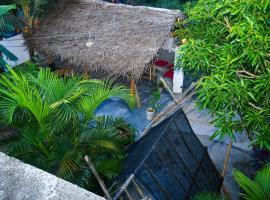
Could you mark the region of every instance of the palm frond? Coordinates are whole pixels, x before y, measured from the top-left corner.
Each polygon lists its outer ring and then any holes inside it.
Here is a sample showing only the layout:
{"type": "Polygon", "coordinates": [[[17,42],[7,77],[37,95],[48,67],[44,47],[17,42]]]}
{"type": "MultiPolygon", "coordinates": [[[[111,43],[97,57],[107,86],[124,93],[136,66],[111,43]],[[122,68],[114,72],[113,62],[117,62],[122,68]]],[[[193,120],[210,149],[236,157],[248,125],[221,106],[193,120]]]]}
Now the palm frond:
{"type": "Polygon", "coordinates": [[[264,196],[264,199],[270,199],[270,165],[268,165],[258,172],[257,173],[254,179],[255,182],[259,184],[261,189],[264,196]]]}
{"type": "Polygon", "coordinates": [[[122,158],[118,158],[114,157],[115,158],[102,157],[104,158],[100,158],[96,159],[95,164],[95,166],[100,175],[101,175],[104,177],[105,177],[110,180],[115,177],[120,173],[123,161],[123,156],[122,158]]]}
{"type": "Polygon", "coordinates": [[[125,87],[123,86],[113,85],[113,81],[108,80],[104,82],[99,84],[89,84],[88,87],[88,92],[86,97],[82,98],[81,102],[80,103],[82,112],[84,113],[85,119],[87,121],[91,120],[93,118],[95,110],[96,110],[101,103],[110,98],[115,97],[123,100],[129,104],[130,106],[134,106],[135,105],[135,101],[133,97],[130,94],[129,90],[125,87]]]}
{"type": "MultiPolygon", "coordinates": [[[[22,74],[18,75],[14,70],[7,66],[11,74],[3,74],[0,80],[0,85],[4,86],[0,89],[0,93],[6,99],[4,100],[9,99],[9,102],[12,102],[13,108],[12,110],[19,109],[28,109],[33,115],[38,122],[41,127],[45,126],[44,125],[44,119],[49,113],[49,109],[47,104],[43,100],[39,92],[35,86],[30,84],[26,77],[27,76],[22,74]],[[15,105],[18,107],[14,108],[14,106],[15,105]]],[[[6,116],[10,121],[10,115],[6,116]]]]}
{"type": "MultiPolygon", "coordinates": [[[[18,59],[16,56],[2,45],[0,43],[0,52],[4,55],[6,56],[7,60],[13,61],[17,61],[18,59]]],[[[3,66],[5,66],[4,64],[3,66]]]]}
{"type": "Polygon", "coordinates": [[[194,195],[196,196],[191,199],[193,200],[222,200],[221,196],[218,194],[216,193],[206,192],[204,193],[200,193],[196,195],[194,195]]]}
{"type": "Polygon", "coordinates": [[[17,9],[15,4],[10,4],[12,5],[1,5],[0,8],[0,33],[8,32],[16,30],[14,29],[16,28],[22,28],[22,23],[9,11],[17,9]]]}
{"type": "Polygon", "coordinates": [[[252,180],[248,177],[239,171],[235,171],[234,176],[235,179],[241,188],[243,189],[244,193],[241,193],[241,196],[245,199],[249,200],[262,199],[262,200],[266,199],[270,199],[270,167],[269,165],[257,172],[257,173],[254,179],[255,180],[252,180]]]}
{"type": "Polygon", "coordinates": [[[81,145],[85,146],[89,148],[97,146],[103,148],[108,149],[108,150],[121,153],[122,151],[121,146],[123,143],[123,138],[118,134],[116,130],[112,129],[107,129],[105,128],[101,129],[93,128],[89,128],[91,129],[87,129],[80,134],[80,136],[79,140],[81,144],[81,145]]]}

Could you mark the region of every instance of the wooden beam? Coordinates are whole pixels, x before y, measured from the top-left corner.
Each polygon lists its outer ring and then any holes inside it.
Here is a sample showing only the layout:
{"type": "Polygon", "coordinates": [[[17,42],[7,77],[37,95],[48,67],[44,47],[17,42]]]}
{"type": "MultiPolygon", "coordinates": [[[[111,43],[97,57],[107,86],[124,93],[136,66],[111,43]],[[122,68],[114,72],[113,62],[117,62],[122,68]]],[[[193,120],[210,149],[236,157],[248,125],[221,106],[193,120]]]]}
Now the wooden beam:
{"type": "Polygon", "coordinates": [[[130,86],[130,93],[134,98],[135,96],[135,83],[134,79],[131,79],[130,86]]]}
{"type": "Polygon", "coordinates": [[[178,100],[177,99],[174,95],[173,93],[166,82],[161,76],[160,79],[160,80],[164,86],[164,87],[169,93],[172,97],[176,104],[178,104],[178,100]]]}
{"type": "Polygon", "coordinates": [[[140,188],[138,184],[136,183],[135,179],[132,179],[133,184],[135,185],[136,189],[142,198],[144,198],[144,196],[143,192],[140,188]]]}
{"type": "Polygon", "coordinates": [[[139,94],[137,88],[136,84],[134,84],[135,88],[135,95],[138,109],[139,108],[140,110],[141,106],[141,102],[139,94]]]}
{"type": "Polygon", "coordinates": [[[84,159],[88,165],[94,175],[98,182],[105,195],[105,196],[108,200],[112,200],[112,198],[109,193],[103,181],[100,177],[91,161],[89,157],[86,155],[84,158],[84,159]]]}

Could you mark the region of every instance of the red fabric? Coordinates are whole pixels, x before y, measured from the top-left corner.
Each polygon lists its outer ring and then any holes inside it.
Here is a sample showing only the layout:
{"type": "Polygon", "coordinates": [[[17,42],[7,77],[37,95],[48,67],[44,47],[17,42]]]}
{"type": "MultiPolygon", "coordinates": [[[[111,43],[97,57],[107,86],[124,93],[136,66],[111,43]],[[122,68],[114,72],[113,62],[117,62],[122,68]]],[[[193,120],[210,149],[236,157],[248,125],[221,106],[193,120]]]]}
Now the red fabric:
{"type": "Polygon", "coordinates": [[[174,68],[174,64],[170,64],[167,68],[169,69],[173,69],[174,68]]]}
{"type": "Polygon", "coordinates": [[[169,64],[167,61],[163,60],[156,60],[155,63],[155,65],[162,67],[164,67],[169,64]]]}
{"type": "Polygon", "coordinates": [[[169,71],[164,74],[164,76],[173,80],[173,76],[174,72],[173,69],[170,69],[169,71]]]}

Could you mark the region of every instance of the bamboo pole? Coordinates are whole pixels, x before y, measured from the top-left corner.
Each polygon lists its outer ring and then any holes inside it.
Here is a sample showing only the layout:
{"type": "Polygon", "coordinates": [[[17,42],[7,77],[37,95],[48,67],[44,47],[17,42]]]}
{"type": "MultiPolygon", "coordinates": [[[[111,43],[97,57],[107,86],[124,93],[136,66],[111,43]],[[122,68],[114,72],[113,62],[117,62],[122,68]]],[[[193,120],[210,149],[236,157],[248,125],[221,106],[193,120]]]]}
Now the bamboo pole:
{"type": "MultiPolygon", "coordinates": [[[[225,160],[224,161],[223,169],[222,173],[222,177],[225,178],[227,171],[229,159],[232,147],[232,141],[230,141],[230,144],[229,144],[225,160]]],[[[228,198],[226,199],[231,199],[231,195],[230,193],[224,184],[224,183],[223,181],[222,188],[224,195],[228,198]]]]}
{"type": "Polygon", "coordinates": [[[112,200],[112,198],[109,193],[103,181],[100,177],[95,168],[90,159],[86,154],[84,158],[84,159],[88,165],[94,175],[98,182],[105,195],[105,196],[108,200],[112,200]]]}
{"type": "Polygon", "coordinates": [[[176,104],[178,104],[178,100],[177,99],[174,95],[173,93],[166,82],[161,76],[160,79],[160,80],[164,86],[164,87],[169,93],[172,97],[176,104]]]}
{"type": "Polygon", "coordinates": [[[223,179],[225,177],[227,170],[229,158],[232,146],[232,142],[231,140],[227,151],[226,157],[224,161],[223,169],[222,173],[223,179]]]}
{"type": "Polygon", "coordinates": [[[134,98],[135,94],[135,83],[134,79],[131,79],[130,86],[130,93],[134,98]]]}

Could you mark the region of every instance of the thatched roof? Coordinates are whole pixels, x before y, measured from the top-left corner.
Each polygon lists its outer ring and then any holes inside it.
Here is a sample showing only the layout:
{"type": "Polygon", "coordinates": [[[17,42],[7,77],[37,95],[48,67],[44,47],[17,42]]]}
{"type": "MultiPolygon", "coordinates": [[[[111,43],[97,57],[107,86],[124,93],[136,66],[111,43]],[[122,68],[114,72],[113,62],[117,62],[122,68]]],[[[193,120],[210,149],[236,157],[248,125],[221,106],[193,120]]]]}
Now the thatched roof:
{"type": "Polygon", "coordinates": [[[158,51],[170,36],[170,32],[174,25],[176,17],[184,17],[179,11],[175,11],[164,9],[159,9],[140,6],[132,6],[120,4],[113,4],[104,2],[97,0],[79,0],[68,2],[60,6],[48,15],[41,24],[34,34],[30,42],[36,45],[37,50],[55,58],[59,58],[63,61],[68,63],[79,69],[87,66],[90,71],[97,71],[116,76],[122,76],[127,77],[131,75],[136,79],[140,77],[148,63],[151,61],[158,51]]]}

